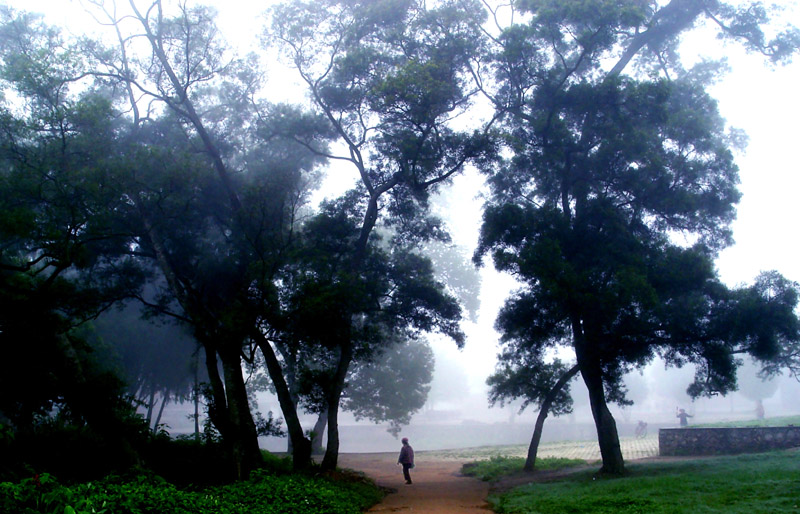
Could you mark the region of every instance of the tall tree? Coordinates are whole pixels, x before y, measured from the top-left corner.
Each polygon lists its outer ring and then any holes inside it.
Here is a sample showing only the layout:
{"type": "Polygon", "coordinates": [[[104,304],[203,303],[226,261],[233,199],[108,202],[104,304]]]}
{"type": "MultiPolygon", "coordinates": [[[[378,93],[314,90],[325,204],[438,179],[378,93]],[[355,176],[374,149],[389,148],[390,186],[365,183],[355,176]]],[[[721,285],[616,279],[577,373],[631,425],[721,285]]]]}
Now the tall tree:
{"type": "MultiPolygon", "coordinates": [[[[357,291],[368,285],[362,272],[375,252],[374,230],[380,219],[396,231],[391,244],[445,237],[437,221],[428,215],[428,195],[460,170],[470,160],[480,158],[487,148],[484,133],[465,133],[453,129],[453,121],[469,104],[467,56],[473,52],[483,14],[478,5],[443,3],[432,9],[418,1],[334,2],[294,2],[274,10],[272,32],[308,88],[309,98],[343,148],[342,154],[328,153],[324,156],[350,164],[359,178],[356,188],[345,198],[341,213],[357,223],[344,241],[346,251],[336,270],[344,291],[357,291]]],[[[355,356],[357,329],[365,299],[350,299],[336,308],[337,321],[331,320],[338,360],[328,399],[328,442],[323,467],[334,468],[338,458],[338,412],[347,374],[355,356]]],[[[312,142],[301,134],[288,134],[303,145],[312,142]]],[[[463,336],[457,330],[445,330],[461,344],[463,336]]]]}
{"type": "MultiPolygon", "coordinates": [[[[737,170],[716,104],[705,90],[710,76],[708,64],[688,71],[681,68],[676,49],[681,35],[705,19],[715,23],[721,36],[735,39],[779,62],[791,57],[800,40],[794,28],[767,42],[762,27],[770,18],[760,4],[740,10],[722,2],[675,0],[663,5],[635,0],[621,2],[533,0],[513,4],[527,16],[497,33],[493,67],[498,87],[486,94],[502,112],[511,158],[489,173],[493,196],[486,208],[477,258],[492,251],[496,267],[516,274],[526,285],[515,301],[525,301],[530,311],[530,341],[536,348],[568,336],[589,395],[605,472],[622,473],[624,469],[615,422],[607,406],[608,399],[625,398],[620,379],[628,367],[641,365],[660,353],[669,363],[696,362],[700,368],[693,392],[730,390],[735,351],[759,352],[756,333],[771,330],[750,323],[739,335],[714,322],[712,331],[704,321],[725,317],[724,310],[748,308],[716,280],[711,262],[717,251],[731,242],[730,227],[737,199],[737,170]],[[696,242],[692,247],[676,245],[677,236],[696,242]]],[[[761,295],[758,309],[773,309],[792,325],[793,286],[787,285],[785,303],[761,295]]],[[[761,338],[765,353],[777,353],[777,337],[761,338]]],[[[796,340],[796,326],[782,334],[796,340]]]]}
{"type": "Polygon", "coordinates": [[[330,203],[303,227],[299,253],[282,281],[285,286],[283,323],[272,323],[273,327],[283,325],[283,351],[300,357],[292,370],[298,382],[312,385],[311,395],[303,402],[314,412],[325,412],[328,419],[328,446],[337,439],[338,426],[332,420],[337,419],[340,399],[346,393],[347,379],[363,365],[397,343],[397,339],[416,339],[423,332],[437,330],[461,343],[463,335],[459,329],[460,309],[455,299],[445,293],[443,286],[434,279],[431,262],[408,248],[393,248],[371,243],[357,273],[348,267],[354,242],[359,236],[359,219],[348,214],[348,201],[330,203]],[[346,376],[341,380],[343,343],[347,354],[346,376]],[[332,390],[336,396],[336,413],[332,414],[332,390]]]}
{"type": "Polygon", "coordinates": [[[530,404],[538,404],[539,410],[530,442],[524,467],[524,471],[534,471],[535,464],[545,420],[550,413],[556,416],[572,413],[572,399],[570,395],[570,382],[577,374],[579,370],[577,365],[569,366],[557,359],[552,362],[545,362],[540,353],[523,348],[507,348],[498,358],[498,370],[487,378],[487,384],[490,388],[489,401],[491,406],[499,402],[501,406],[516,400],[523,400],[519,408],[520,413],[530,404]]]}
{"type": "MultiPolygon", "coordinates": [[[[218,36],[211,11],[181,3],[165,7],[160,1],[119,3],[88,0],[95,16],[118,38],[116,47],[106,48],[97,41],[81,40],[79,54],[84,60],[70,70],[65,81],[101,90],[116,110],[114,130],[99,130],[95,133],[113,136],[113,144],[96,164],[102,171],[115,170],[114,179],[102,190],[117,200],[109,209],[95,211],[111,216],[126,239],[123,252],[145,265],[157,267],[166,284],[156,301],[140,298],[160,313],[171,315],[192,326],[195,337],[204,348],[212,398],[209,414],[232,452],[238,474],[243,477],[261,458],[242,373],[243,348],[260,323],[259,315],[274,297],[273,278],[295,227],[297,211],[305,201],[311,172],[320,160],[302,148],[283,141],[272,145],[257,134],[267,108],[255,100],[259,74],[252,61],[231,58],[218,36]]],[[[292,436],[305,440],[293,407],[284,414],[292,436]]],[[[310,451],[296,462],[302,467],[310,461],[310,451]]],[[[56,53],[33,54],[53,61],[56,53]]]]}
{"type": "MultiPolygon", "coordinates": [[[[413,415],[421,409],[427,401],[434,370],[434,354],[425,340],[407,338],[395,333],[387,336],[390,342],[383,342],[367,357],[356,359],[350,369],[342,399],[342,410],[351,412],[357,420],[367,419],[375,423],[389,423],[388,431],[396,438],[404,426],[409,424],[413,415]]],[[[321,367],[326,363],[336,363],[335,359],[306,360],[305,364],[313,367],[301,371],[299,392],[304,409],[319,416],[313,430],[314,436],[312,440],[315,451],[320,452],[324,449],[322,435],[327,425],[326,394],[334,369],[321,367]]]]}
{"type": "Polygon", "coordinates": [[[127,257],[127,248],[109,215],[121,201],[108,190],[114,176],[103,167],[120,127],[108,96],[101,91],[88,89],[77,81],[83,58],[55,31],[44,25],[38,17],[0,8],[0,109],[0,304],[0,345],[4,350],[0,403],[0,413],[20,428],[29,427],[35,415],[47,415],[56,404],[63,410],[91,406],[74,393],[91,391],[85,385],[96,369],[91,362],[91,349],[77,328],[138,287],[144,275],[127,257]]]}

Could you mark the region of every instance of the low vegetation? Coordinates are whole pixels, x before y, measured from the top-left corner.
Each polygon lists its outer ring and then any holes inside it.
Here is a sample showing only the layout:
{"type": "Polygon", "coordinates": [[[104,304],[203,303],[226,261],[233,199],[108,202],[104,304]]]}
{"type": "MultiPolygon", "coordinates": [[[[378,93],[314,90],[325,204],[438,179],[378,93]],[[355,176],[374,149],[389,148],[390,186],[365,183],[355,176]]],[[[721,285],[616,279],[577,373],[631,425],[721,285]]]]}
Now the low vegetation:
{"type": "Polygon", "coordinates": [[[510,514],[517,513],[611,512],[616,513],[669,513],[690,512],[697,513],[720,512],[732,513],[775,512],[796,512],[800,507],[800,498],[797,494],[797,485],[800,480],[800,470],[797,465],[800,449],[786,451],[661,463],[635,463],[627,465],[627,474],[621,478],[609,478],[595,475],[594,470],[572,474],[566,478],[545,483],[532,483],[488,498],[495,512],[510,514]]]}
{"type": "MultiPolygon", "coordinates": [[[[56,452],[54,444],[45,444],[36,452],[23,441],[0,437],[0,513],[117,514],[155,514],[230,513],[243,514],[298,513],[355,514],[380,501],[384,492],[362,474],[350,472],[321,473],[318,468],[302,474],[293,472],[291,458],[281,458],[264,451],[261,467],[251,473],[249,479],[238,481],[230,470],[232,463],[217,441],[174,440],[165,435],[159,435],[140,442],[136,449],[139,464],[131,465],[121,461],[116,468],[105,466],[86,438],[72,437],[64,451],[56,452]]],[[[109,446],[106,451],[114,456],[121,451],[109,446]]]]}
{"type": "Polygon", "coordinates": [[[20,513],[57,512],[67,514],[126,514],[169,513],[182,514],[214,512],[219,514],[282,513],[357,514],[381,500],[382,494],[374,484],[356,475],[338,475],[334,478],[307,476],[294,474],[274,475],[258,469],[249,480],[225,485],[193,489],[181,489],[157,476],[144,474],[126,477],[110,476],[105,479],[68,486],[60,484],[55,478],[47,474],[39,475],[14,483],[6,482],[0,483],[0,512],[20,513]]]}
{"type": "MultiPolygon", "coordinates": [[[[483,460],[465,464],[462,469],[462,473],[469,476],[472,476],[484,481],[495,481],[505,476],[522,472],[526,459],[521,457],[494,456],[487,460],[483,460]]],[[[547,471],[575,467],[585,465],[587,461],[580,459],[556,458],[543,458],[536,460],[535,468],[540,471],[547,471]]]]}

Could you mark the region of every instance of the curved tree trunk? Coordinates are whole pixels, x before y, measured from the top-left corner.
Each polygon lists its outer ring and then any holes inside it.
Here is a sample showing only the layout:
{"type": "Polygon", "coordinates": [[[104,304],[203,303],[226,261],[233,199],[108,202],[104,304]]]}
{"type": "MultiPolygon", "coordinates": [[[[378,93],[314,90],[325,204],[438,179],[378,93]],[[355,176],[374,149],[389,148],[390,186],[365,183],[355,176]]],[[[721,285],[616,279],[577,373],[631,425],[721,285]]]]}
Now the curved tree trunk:
{"type": "Polygon", "coordinates": [[[281,410],[287,425],[287,429],[291,443],[294,469],[299,470],[307,469],[311,463],[311,442],[305,437],[297,412],[296,405],[293,399],[283,374],[283,370],[273,349],[268,340],[260,332],[255,331],[253,335],[265,359],[268,372],[275,388],[281,410]]]}
{"type": "Polygon", "coordinates": [[[596,366],[597,370],[584,374],[582,369],[582,375],[589,391],[590,402],[597,431],[602,461],[601,473],[606,473],[620,475],[625,472],[624,463],[619,442],[619,438],[615,421],[606,403],[602,381],[599,371],[599,366],[596,366]]]}
{"type": "Polygon", "coordinates": [[[542,402],[535,426],[524,467],[524,470],[530,472],[534,471],[536,458],[543,428],[543,425],[551,407],[553,402],[558,394],[569,381],[578,373],[579,369],[578,365],[576,364],[561,376],[554,386],[549,391],[542,402]]]}
{"type": "Polygon", "coordinates": [[[312,431],[312,454],[322,454],[325,452],[325,448],[323,444],[323,438],[328,419],[328,414],[327,410],[323,410],[319,415],[312,431]]]}
{"type": "Polygon", "coordinates": [[[624,461],[622,455],[615,421],[607,405],[600,367],[597,362],[588,362],[584,359],[578,359],[581,367],[581,373],[588,390],[592,413],[595,423],[602,460],[602,466],[600,472],[619,475],[624,473],[624,461]]]}
{"type": "Polygon", "coordinates": [[[588,390],[591,408],[597,432],[602,461],[601,473],[620,475],[625,472],[618,434],[615,421],[607,405],[602,375],[602,371],[599,359],[593,354],[582,330],[582,322],[573,320],[573,332],[577,363],[588,390]]]}
{"type": "Polygon", "coordinates": [[[153,425],[153,432],[157,432],[159,427],[164,410],[166,405],[169,401],[169,394],[168,389],[162,392],[163,395],[161,405],[158,412],[157,416],[153,425]]]}

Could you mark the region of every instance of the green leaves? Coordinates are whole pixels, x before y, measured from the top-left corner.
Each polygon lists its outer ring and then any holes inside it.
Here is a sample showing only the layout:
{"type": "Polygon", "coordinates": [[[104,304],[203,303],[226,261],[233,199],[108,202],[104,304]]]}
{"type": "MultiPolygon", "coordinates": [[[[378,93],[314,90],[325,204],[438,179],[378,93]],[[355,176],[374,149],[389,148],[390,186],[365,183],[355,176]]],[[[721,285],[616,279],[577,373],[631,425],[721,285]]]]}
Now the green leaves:
{"type": "Polygon", "coordinates": [[[68,487],[60,484],[52,477],[45,474],[13,484],[8,482],[0,483],[0,505],[4,512],[55,512],[69,514],[103,514],[107,513],[126,514],[166,512],[186,514],[204,512],[214,512],[222,514],[275,514],[282,513],[356,514],[380,500],[381,494],[377,488],[365,482],[333,482],[326,479],[297,476],[275,476],[265,473],[254,473],[254,478],[247,482],[195,491],[181,490],[157,477],[148,478],[141,476],[127,482],[113,476],[101,481],[79,484],[68,487]]]}

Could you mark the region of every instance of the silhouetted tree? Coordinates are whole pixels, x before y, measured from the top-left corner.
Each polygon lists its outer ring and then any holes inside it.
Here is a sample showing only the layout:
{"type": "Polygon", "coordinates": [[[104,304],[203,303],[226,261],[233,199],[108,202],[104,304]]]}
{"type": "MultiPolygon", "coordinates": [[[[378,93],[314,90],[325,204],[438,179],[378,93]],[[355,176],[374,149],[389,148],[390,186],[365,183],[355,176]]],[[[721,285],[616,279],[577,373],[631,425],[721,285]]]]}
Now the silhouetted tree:
{"type": "Polygon", "coordinates": [[[718,283],[711,261],[719,250],[731,242],[729,225],[735,214],[737,170],[716,104],[705,90],[714,72],[707,62],[689,71],[682,69],[676,50],[681,35],[705,18],[718,27],[721,36],[738,40],[778,62],[789,60],[800,42],[796,28],[767,41],[761,27],[770,19],[763,7],[739,10],[725,3],[674,0],[664,5],[634,0],[622,2],[540,0],[514,3],[524,16],[497,33],[491,67],[498,87],[483,90],[502,114],[510,158],[489,172],[493,196],[487,205],[476,259],[491,251],[497,268],[513,273],[526,285],[509,302],[528,305],[528,340],[532,348],[549,347],[567,336],[576,356],[578,367],[588,390],[605,472],[618,473],[625,471],[615,422],[606,402],[625,399],[620,379],[628,369],[646,364],[658,353],[669,363],[695,362],[700,368],[691,394],[730,390],[737,351],[777,355],[777,340],[766,336],[755,344],[759,331],[797,339],[796,327],[784,332],[793,319],[793,286],[785,284],[784,298],[739,298],[718,283]],[[727,316],[725,311],[752,308],[787,317],[781,327],[739,324],[742,334],[714,322],[727,316]],[[676,244],[678,234],[695,243],[689,247],[676,244]]]}
{"type": "MultiPolygon", "coordinates": [[[[327,1],[288,3],[274,11],[271,37],[277,39],[307,87],[312,103],[345,150],[340,154],[325,153],[329,157],[348,163],[360,179],[355,189],[343,198],[338,216],[345,215],[349,225],[334,281],[338,301],[329,313],[327,337],[339,358],[328,396],[328,441],[323,467],[333,469],[338,459],[338,411],[348,372],[357,352],[364,308],[373,309],[368,298],[358,293],[371,287],[363,272],[371,268],[370,258],[378,253],[373,231],[380,221],[396,231],[387,254],[399,264],[423,261],[415,257],[403,257],[391,247],[407,248],[422,240],[446,238],[438,223],[428,212],[428,197],[438,186],[460,171],[469,160],[480,158],[487,149],[484,134],[454,131],[452,122],[469,104],[467,60],[477,40],[483,14],[478,4],[443,3],[429,9],[424,2],[385,1],[362,3],[327,1]]],[[[462,334],[446,326],[459,318],[457,312],[450,312],[435,323],[418,327],[426,331],[443,322],[446,333],[462,344],[462,334]]],[[[307,145],[313,140],[295,132],[286,134],[307,145]]],[[[410,298],[404,305],[413,306],[410,298]]]]}
{"type": "MultiPolygon", "coordinates": [[[[3,350],[0,378],[0,415],[22,429],[31,426],[37,416],[47,416],[56,409],[80,419],[94,412],[117,408],[112,405],[123,401],[121,385],[108,368],[101,368],[79,327],[110,305],[137,288],[145,275],[126,257],[128,250],[109,215],[122,201],[107,188],[113,177],[103,168],[119,127],[107,95],[74,83],[84,61],[56,32],[42,24],[38,16],[18,14],[5,7],[0,8],[0,98],[17,98],[0,104],[0,305],[0,346],[3,350]],[[106,403],[93,405],[78,395],[85,394],[98,398],[107,393],[106,403]],[[105,383],[105,391],[91,389],[105,383]]],[[[99,415],[93,417],[96,423],[112,423],[99,415]]]]}

